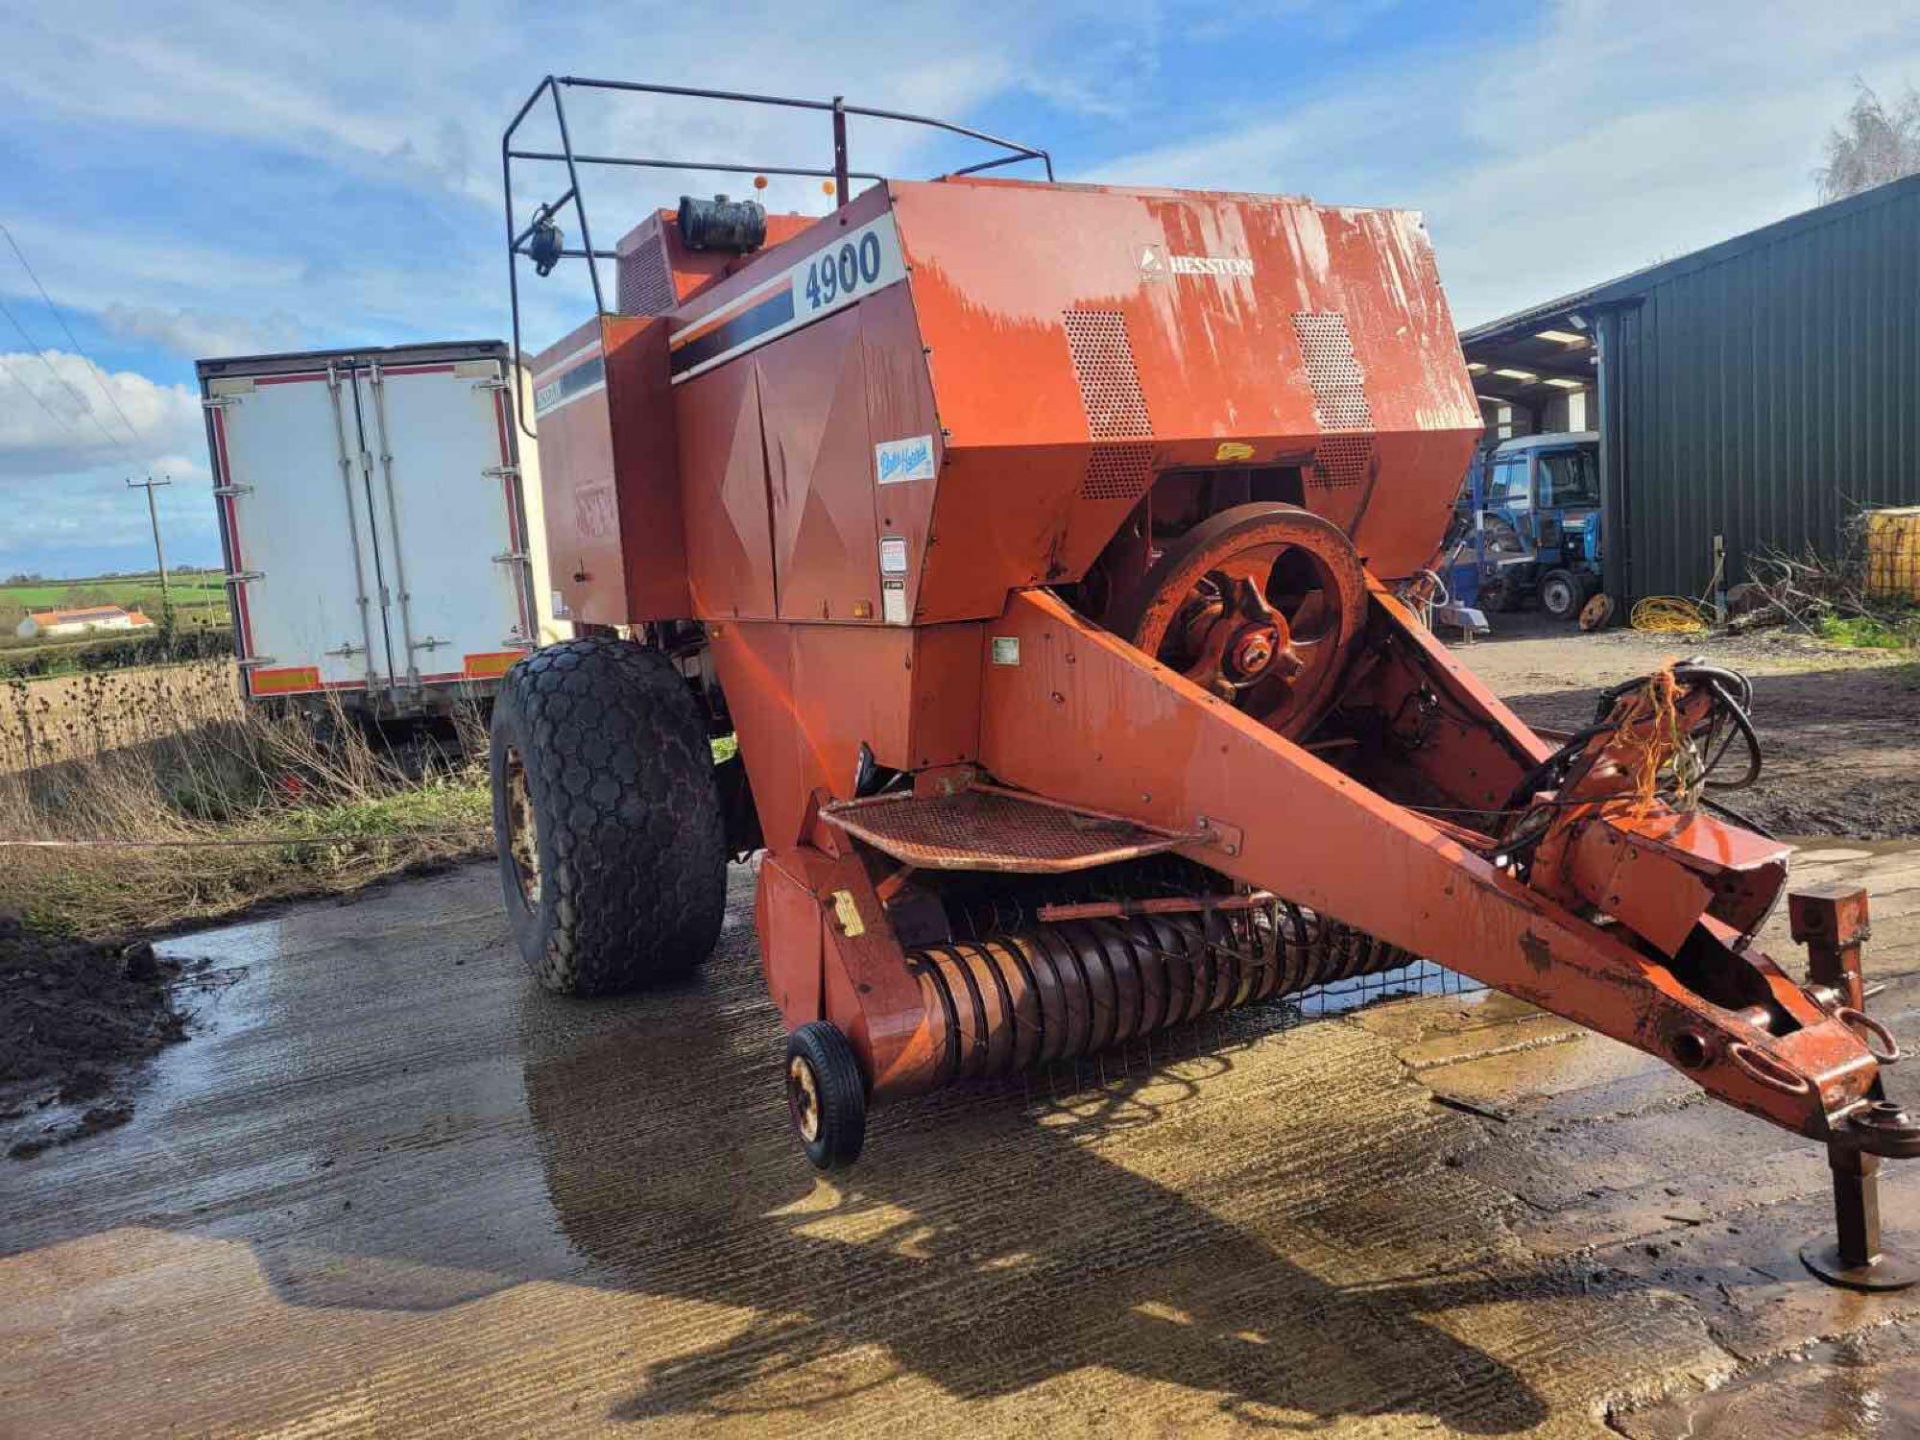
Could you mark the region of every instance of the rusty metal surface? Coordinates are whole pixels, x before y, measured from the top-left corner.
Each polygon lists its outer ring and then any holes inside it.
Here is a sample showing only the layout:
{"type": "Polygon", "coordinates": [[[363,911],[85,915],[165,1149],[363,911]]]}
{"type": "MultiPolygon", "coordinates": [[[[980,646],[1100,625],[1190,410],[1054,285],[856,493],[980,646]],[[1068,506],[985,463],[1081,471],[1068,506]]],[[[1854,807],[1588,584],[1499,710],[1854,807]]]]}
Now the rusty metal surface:
{"type": "Polygon", "coordinates": [[[1170,543],[1135,587],[1117,599],[1107,625],[1189,680],[1284,734],[1303,735],[1335,699],[1367,616],[1365,573],[1347,538],[1319,517],[1281,505],[1247,505],[1224,510],[1170,543]]]}
{"type": "Polygon", "coordinates": [[[1092,1054],[1221,1012],[1404,966],[1414,958],[1363,933],[1267,897],[1264,902],[1183,915],[1164,910],[1128,917],[1066,919],[1015,932],[913,950],[906,961],[921,979],[928,1029],[936,1039],[938,1078],[943,1081],[997,1075],[1092,1054]]]}
{"type": "Polygon", "coordinates": [[[1197,839],[1201,831],[1167,832],[1108,815],[1093,814],[992,788],[976,787],[948,796],[917,797],[909,793],[835,802],[821,807],[820,817],[906,865],[927,869],[1043,873],[1075,871],[1168,851],[1197,839]]]}

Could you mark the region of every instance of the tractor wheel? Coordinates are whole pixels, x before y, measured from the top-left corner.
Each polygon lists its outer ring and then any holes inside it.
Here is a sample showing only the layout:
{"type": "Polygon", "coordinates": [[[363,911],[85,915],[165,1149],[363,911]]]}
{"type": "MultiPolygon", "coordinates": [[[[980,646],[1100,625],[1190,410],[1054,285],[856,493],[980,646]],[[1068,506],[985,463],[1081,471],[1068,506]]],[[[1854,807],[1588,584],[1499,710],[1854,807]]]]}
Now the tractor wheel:
{"type": "Polygon", "coordinates": [[[1484,579],[1479,588],[1478,607],[1484,611],[1496,613],[1510,613],[1519,610],[1520,598],[1517,586],[1510,580],[1504,578],[1484,579]]]}
{"type": "Polygon", "coordinates": [[[497,692],[491,726],[491,768],[495,831],[506,909],[522,955],[545,989],[572,996],[610,993],[684,975],[703,961],[715,945],[725,908],[727,849],[707,729],[685,682],[664,655],[618,639],[591,636],[542,649],[514,666],[497,692]]]}
{"type": "Polygon", "coordinates": [[[1568,570],[1556,569],[1548,572],[1540,581],[1538,590],[1541,606],[1546,613],[1558,620],[1570,620],[1576,616],[1584,600],[1584,593],[1579,581],[1568,570]]]}
{"type": "Polygon", "coordinates": [[[801,1025],[789,1037],[785,1083],[790,1120],[811,1164],[824,1171],[843,1170],[855,1163],[863,1147],[866,1124],[866,1084],[850,1044],[840,1030],[828,1022],[815,1021],[801,1025]]]}

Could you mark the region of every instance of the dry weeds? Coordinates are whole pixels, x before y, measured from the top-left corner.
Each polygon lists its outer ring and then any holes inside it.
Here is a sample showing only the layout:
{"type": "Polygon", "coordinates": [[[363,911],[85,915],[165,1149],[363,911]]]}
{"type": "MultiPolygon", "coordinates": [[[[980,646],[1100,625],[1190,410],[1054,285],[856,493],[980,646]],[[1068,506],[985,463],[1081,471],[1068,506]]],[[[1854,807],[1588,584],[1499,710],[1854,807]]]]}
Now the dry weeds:
{"type": "MultiPolygon", "coordinates": [[[[69,757],[0,774],[0,841],[89,841],[73,848],[0,847],[0,914],[18,914],[37,927],[93,937],[124,936],[228,914],[268,899],[349,890],[391,873],[487,852],[491,847],[485,768],[462,755],[485,754],[473,716],[465,720],[467,743],[394,748],[335,714],[323,725],[243,711],[209,722],[195,716],[196,681],[147,689],[156,711],[142,718],[82,712],[61,722],[69,757]]],[[[33,745],[44,743],[45,727],[29,731],[33,745]]],[[[115,696],[111,686],[82,693],[115,696]]]]}
{"type": "Polygon", "coordinates": [[[0,774],[94,756],[116,749],[167,739],[212,722],[240,720],[243,710],[236,670],[230,660],[192,662],[162,667],[100,671],[38,680],[0,679],[0,774]]]}

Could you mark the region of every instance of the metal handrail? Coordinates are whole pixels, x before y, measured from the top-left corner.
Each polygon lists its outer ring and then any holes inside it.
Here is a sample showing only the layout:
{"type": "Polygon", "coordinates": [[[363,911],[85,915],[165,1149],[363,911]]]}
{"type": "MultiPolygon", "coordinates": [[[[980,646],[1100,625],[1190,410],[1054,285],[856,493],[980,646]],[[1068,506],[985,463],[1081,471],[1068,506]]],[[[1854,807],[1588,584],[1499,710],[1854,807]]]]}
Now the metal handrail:
{"type": "Polygon", "coordinates": [[[535,438],[519,403],[519,377],[522,354],[517,262],[538,224],[570,204],[580,227],[580,246],[560,250],[561,258],[586,260],[598,315],[607,313],[597,260],[617,257],[617,252],[594,248],[581,189],[580,170],[583,165],[828,178],[834,181],[837,205],[848,204],[851,179],[883,181],[883,175],[848,169],[846,117],[852,116],[924,126],[994,146],[1008,152],[948,173],[941,178],[953,178],[1026,161],[1039,160],[1050,183],[1055,178],[1049,152],[937,117],[847,104],[841,96],[829,101],[649,83],[548,75],[534,88],[504,131],[501,144],[512,330],[512,371],[516,378],[507,395],[520,431],[529,439],[535,438]],[[832,120],[833,164],[832,169],[580,154],[573,150],[561,90],[565,88],[637,93],[773,106],[830,113],[832,120]],[[516,232],[513,195],[513,162],[565,164],[568,188],[551,203],[541,206],[527,226],[516,232]],[[562,147],[559,151],[514,149],[512,138],[543,96],[550,96],[562,147]]]}

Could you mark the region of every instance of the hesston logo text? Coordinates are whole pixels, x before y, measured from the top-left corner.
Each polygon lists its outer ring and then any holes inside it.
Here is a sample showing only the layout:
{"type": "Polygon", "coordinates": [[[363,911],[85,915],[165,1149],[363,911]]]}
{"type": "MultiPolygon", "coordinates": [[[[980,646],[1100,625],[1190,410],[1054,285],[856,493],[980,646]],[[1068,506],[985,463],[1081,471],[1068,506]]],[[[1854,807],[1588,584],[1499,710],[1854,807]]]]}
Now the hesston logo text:
{"type": "Polygon", "coordinates": [[[1254,262],[1248,257],[1196,255],[1167,255],[1159,245],[1147,245],[1142,248],[1139,259],[1139,269],[1150,275],[1170,274],[1175,275],[1208,276],[1218,278],[1251,278],[1254,272],[1254,262]]]}

